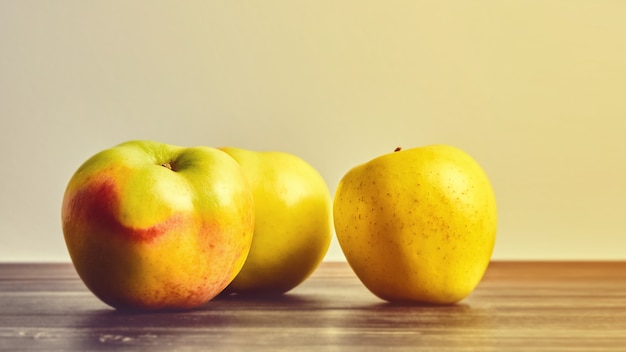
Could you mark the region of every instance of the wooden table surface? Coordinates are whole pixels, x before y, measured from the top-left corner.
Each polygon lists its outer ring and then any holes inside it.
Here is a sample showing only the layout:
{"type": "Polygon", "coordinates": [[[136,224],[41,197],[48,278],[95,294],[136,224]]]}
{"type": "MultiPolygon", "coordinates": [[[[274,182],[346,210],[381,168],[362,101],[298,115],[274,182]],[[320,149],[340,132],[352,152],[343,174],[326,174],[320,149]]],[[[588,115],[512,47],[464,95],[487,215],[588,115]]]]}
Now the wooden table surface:
{"type": "Polygon", "coordinates": [[[84,287],[70,264],[0,264],[0,351],[90,351],[94,350],[187,351],[278,351],[349,351],[423,350],[428,351],[626,351],[626,262],[493,262],[481,284],[470,296],[456,305],[443,307],[394,305],[383,302],[365,289],[345,263],[323,263],[305,283],[280,298],[217,298],[199,309],[187,312],[135,314],[117,312],[100,302],[84,287]]]}

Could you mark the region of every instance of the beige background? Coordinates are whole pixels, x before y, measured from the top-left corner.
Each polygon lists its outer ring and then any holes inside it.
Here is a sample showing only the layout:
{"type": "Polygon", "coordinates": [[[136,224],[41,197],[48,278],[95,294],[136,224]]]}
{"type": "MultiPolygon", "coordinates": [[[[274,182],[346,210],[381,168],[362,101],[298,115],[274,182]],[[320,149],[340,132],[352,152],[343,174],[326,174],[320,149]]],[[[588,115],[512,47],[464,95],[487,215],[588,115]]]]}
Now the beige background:
{"type": "MultiPolygon", "coordinates": [[[[333,193],[340,178],[350,167],[401,146],[405,148],[433,143],[455,144],[472,154],[490,175],[499,201],[500,225],[494,259],[626,259],[625,211],[626,49],[626,1],[480,1],[136,1],[0,0],[0,188],[0,261],[69,261],[60,230],[60,203],[66,183],[79,164],[97,151],[129,139],[151,139],[182,145],[234,145],[258,150],[278,149],[298,154],[319,169],[333,193]]],[[[326,260],[344,259],[335,241],[326,260]]]]}

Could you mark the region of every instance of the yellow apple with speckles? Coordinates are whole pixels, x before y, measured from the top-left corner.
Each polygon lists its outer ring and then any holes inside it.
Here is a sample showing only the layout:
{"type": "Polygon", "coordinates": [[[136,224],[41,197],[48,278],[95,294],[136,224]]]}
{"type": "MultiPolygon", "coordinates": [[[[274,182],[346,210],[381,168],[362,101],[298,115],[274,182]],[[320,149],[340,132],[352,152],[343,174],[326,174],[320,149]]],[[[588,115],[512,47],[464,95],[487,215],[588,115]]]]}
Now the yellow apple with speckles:
{"type": "Polygon", "coordinates": [[[106,304],[121,310],[178,310],[195,308],[207,302],[220,293],[234,278],[242,267],[251,245],[254,223],[254,206],[252,192],[238,163],[227,154],[215,148],[203,147],[181,147],[149,141],[130,141],[95,154],[79,167],[68,183],[62,203],[62,228],[69,253],[78,274],[88,288],[106,304]]]}
{"type": "Polygon", "coordinates": [[[255,151],[229,147],[220,148],[230,155],[240,164],[252,187],[255,204],[255,228],[250,252],[242,269],[235,279],[224,292],[244,294],[281,294],[293,289],[308,278],[323,259],[328,249],[332,235],[332,203],[329,190],[324,180],[314,167],[302,159],[292,154],[284,152],[255,151]]]}
{"type": "Polygon", "coordinates": [[[452,304],[463,299],[473,291],[482,278],[490,261],[496,238],[497,222],[496,200],[490,181],[481,166],[463,150],[449,145],[433,145],[388,153],[353,168],[340,180],[334,199],[334,221],[336,236],[350,266],[361,281],[374,295],[391,302],[414,302],[430,304],[452,304]]]}

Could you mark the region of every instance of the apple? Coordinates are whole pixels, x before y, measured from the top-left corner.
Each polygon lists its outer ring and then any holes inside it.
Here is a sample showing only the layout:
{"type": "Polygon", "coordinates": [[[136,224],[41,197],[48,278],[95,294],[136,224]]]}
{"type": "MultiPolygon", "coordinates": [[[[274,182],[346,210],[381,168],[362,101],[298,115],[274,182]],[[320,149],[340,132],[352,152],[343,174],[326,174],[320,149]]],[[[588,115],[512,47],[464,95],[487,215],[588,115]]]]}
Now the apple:
{"type": "Polygon", "coordinates": [[[226,289],[226,293],[253,294],[281,294],[290,290],[304,281],[316,268],[323,259],[328,249],[332,235],[332,203],[329,190],[321,175],[309,164],[293,154],[282,152],[261,152],[229,147],[219,148],[226,152],[240,164],[253,190],[253,196],[255,203],[255,228],[250,252],[242,269],[235,279],[226,289]]]}
{"type": "Polygon", "coordinates": [[[392,302],[417,302],[431,304],[451,304],[461,300],[471,293],[481,280],[490,261],[496,238],[497,216],[495,196],[488,177],[476,161],[464,151],[450,145],[432,145],[423,147],[401,150],[380,156],[348,171],[341,180],[336,191],[333,210],[336,235],[343,253],[356,275],[371,292],[382,299],[392,302]]]}
{"type": "Polygon", "coordinates": [[[215,148],[203,147],[181,147],[149,141],[130,141],[97,153],[80,166],[68,183],[62,203],[62,230],[71,259],[78,274],[88,288],[105,303],[117,309],[142,310],[182,310],[200,306],[220,293],[232,280],[242,267],[251,245],[254,223],[254,206],[252,192],[238,163],[227,154],[215,148]]]}

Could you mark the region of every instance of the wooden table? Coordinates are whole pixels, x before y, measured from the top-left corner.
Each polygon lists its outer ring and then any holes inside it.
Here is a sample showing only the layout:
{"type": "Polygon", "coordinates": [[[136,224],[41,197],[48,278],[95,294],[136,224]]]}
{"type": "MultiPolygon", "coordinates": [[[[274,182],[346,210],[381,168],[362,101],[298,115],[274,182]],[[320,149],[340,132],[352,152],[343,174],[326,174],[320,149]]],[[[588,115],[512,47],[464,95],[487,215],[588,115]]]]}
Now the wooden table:
{"type": "Polygon", "coordinates": [[[626,262],[493,262],[479,287],[467,298],[458,304],[446,307],[393,305],[381,301],[366,290],[345,263],[324,263],[305,283],[280,298],[219,298],[194,311],[174,313],[131,314],[114,311],[95,298],[83,285],[70,264],[0,264],[0,351],[89,351],[93,350],[192,351],[200,350],[249,351],[344,351],[427,350],[436,351],[626,351],[626,262]]]}

